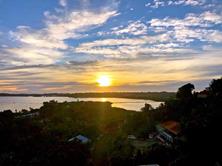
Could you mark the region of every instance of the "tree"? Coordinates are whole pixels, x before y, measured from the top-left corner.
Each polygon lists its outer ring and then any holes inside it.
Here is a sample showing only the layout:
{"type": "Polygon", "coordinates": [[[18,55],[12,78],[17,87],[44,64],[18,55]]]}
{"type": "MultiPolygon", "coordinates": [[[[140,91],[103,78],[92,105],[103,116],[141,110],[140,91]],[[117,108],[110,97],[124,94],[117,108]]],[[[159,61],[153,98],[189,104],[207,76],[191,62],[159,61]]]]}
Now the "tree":
{"type": "Polygon", "coordinates": [[[142,108],[140,109],[145,112],[146,111],[154,110],[153,109],[152,105],[145,103],[145,106],[142,108]]]}
{"type": "Polygon", "coordinates": [[[188,100],[192,99],[193,95],[192,92],[195,88],[193,84],[189,83],[187,84],[186,84],[179,88],[176,95],[177,98],[184,101],[190,101],[188,100]]]}
{"type": "Polygon", "coordinates": [[[211,95],[218,97],[222,96],[222,78],[218,79],[214,79],[211,83],[209,88],[208,89],[211,95]]]}

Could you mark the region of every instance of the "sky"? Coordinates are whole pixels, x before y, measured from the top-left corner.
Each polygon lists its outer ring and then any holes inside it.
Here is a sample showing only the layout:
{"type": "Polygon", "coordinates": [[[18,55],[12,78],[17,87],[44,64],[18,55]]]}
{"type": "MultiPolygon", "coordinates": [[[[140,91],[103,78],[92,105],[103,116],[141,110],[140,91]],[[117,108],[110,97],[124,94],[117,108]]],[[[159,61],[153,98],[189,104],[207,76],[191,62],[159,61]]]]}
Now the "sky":
{"type": "Polygon", "coordinates": [[[42,93],[65,92],[71,93],[78,92],[124,91],[175,91],[182,85],[189,82],[194,84],[197,91],[206,87],[212,79],[221,78],[222,72],[222,0],[102,0],[18,0],[0,0],[0,92],[15,93],[42,93]],[[106,75],[112,81],[111,86],[107,87],[98,86],[97,79],[106,75]]]}

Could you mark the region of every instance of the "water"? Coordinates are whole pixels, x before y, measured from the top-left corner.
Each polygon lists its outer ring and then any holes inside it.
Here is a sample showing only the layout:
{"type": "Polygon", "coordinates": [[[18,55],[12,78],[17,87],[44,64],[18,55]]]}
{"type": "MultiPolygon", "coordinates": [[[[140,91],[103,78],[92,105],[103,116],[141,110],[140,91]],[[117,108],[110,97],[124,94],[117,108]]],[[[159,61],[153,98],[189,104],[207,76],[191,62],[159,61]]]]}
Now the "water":
{"type": "Polygon", "coordinates": [[[16,111],[14,110],[20,111],[23,109],[29,110],[31,108],[40,108],[43,104],[43,102],[46,102],[51,100],[55,100],[59,102],[63,102],[65,101],[69,102],[74,101],[99,101],[103,102],[107,101],[111,102],[113,107],[118,107],[123,108],[128,110],[141,111],[141,108],[144,107],[145,103],[147,103],[151,104],[153,108],[155,108],[159,106],[161,102],[158,102],[150,100],[129,99],[121,98],[79,98],[59,97],[0,97],[0,111],[7,110],[11,109],[9,110],[16,111]]]}

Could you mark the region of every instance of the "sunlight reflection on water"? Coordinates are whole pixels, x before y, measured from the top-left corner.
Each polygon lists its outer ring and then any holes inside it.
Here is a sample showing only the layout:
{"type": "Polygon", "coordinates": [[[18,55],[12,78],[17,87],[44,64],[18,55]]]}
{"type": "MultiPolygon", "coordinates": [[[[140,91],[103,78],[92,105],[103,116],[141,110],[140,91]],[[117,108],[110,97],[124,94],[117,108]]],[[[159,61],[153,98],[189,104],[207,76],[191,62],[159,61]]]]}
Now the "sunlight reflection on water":
{"type": "Polygon", "coordinates": [[[59,102],[63,102],[65,101],[69,102],[74,101],[99,101],[104,102],[108,101],[111,102],[113,107],[118,107],[123,108],[129,110],[140,111],[142,107],[143,107],[145,103],[149,103],[150,104],[155,108],[159,106],[161,102],[157,102],[152,100],[142,100],[136,99],[116,98],[79,98],[59,97],[0,97],[0,111],[7,110],[11,109],[13,111],[18,110],[16,111],[20,111],[23,109],[29,110],[29,108],[39,108],[44,104],[42,103],[47,101],[54,100],[55,100],[59,102]]]}

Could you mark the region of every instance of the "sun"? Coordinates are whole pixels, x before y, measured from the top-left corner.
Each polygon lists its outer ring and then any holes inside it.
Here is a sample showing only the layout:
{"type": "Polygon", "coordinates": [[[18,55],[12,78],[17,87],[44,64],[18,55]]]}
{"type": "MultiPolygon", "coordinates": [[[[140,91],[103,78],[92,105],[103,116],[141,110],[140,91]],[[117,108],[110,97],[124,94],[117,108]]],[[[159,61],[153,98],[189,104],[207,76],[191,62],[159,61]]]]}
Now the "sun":
{"type": "Polygon", "coordinates": [[[106,75],[102,75],[98,77],[97,82],[98,83],[100,87],[107,87],[111,85],[111,80],[110,76],[106,75]]]}

